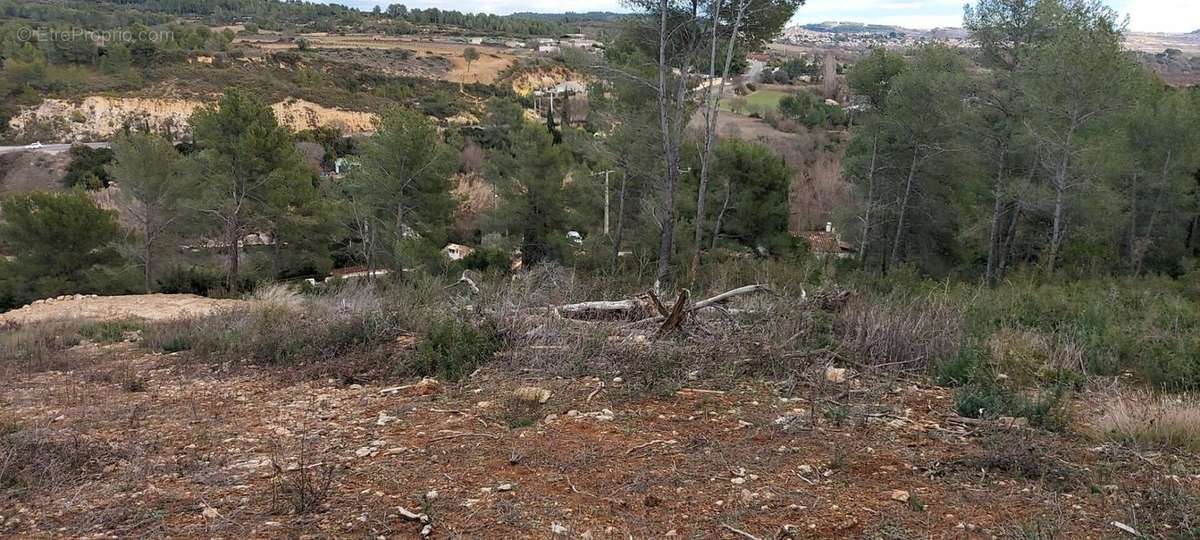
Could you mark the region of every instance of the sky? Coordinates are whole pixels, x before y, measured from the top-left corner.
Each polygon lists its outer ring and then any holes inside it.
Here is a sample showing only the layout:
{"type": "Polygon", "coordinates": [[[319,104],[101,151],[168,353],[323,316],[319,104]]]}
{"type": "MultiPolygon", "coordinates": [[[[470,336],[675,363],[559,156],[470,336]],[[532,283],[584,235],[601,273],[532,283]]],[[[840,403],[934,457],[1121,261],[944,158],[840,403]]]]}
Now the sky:
{"type": "MultiPolygon", "coordinates": [[[[966,0],[809,0],[798,11],[792,22],[798,24],[831,21],[847,21],[896,25],[912,28],[961,27],[963,6],[966,0]]],[[[375,0],[331,0],[340,3],[368,9],[378,4],[401,3],[413,8],[437,7],[462,11],[507,14],[520,11],[544,12],[585,11],[624,11],[619,0],[375,0]]],[[[1200,29],[1200,0],[1107,0],[1108,4],[1124,16],[1129,16],[1130,30],[1142,32],[1189,32],[1200,29]]]]}

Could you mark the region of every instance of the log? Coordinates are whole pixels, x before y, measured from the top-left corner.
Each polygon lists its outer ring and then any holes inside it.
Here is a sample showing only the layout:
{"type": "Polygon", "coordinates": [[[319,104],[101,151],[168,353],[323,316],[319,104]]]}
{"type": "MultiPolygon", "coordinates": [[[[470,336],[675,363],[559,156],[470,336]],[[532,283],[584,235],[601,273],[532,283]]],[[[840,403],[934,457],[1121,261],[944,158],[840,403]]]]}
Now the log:
{"type": "MultiPolygon", "coordinates": [[[[672,314],[653,294],[639,298],[608,301],[594,301],[563,305],[552,307],[553,311],[564,318],[573,319],[626,319],[638,321],[664,321],[672,314]]],[[[772,293],[771,289],[765,285],[757,284],[737,288],[698,302],[683,310],[688,313],[715,306],[739,296],[763,292],[772,293]]]]}
{"type": "Polygon", "coordinates": [[[743,295],[762,292],[772,293],[771,289],[765,285],[757,284],[742,287],[725,292],[705,300],[698,302],[692,306],[691,311],[702,309],[724,302],[732,298],[743,295]]]}

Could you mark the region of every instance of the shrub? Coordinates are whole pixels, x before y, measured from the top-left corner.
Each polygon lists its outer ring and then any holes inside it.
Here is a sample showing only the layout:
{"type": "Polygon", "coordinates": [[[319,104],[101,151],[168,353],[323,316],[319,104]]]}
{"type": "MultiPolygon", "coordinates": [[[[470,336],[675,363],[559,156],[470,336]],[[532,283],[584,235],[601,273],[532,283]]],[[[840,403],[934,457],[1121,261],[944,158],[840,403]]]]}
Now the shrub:
{"type": "Polygon", "coordinates": [[[454,319],[449,319],[432,323],[419,339],[414,370],[418,376],[436,376],[451,381],[458,381],[468,375],[500,349],[502,341],[495,325],[490,319],[478,325],[454,319]]]}
{"type": "Polygon", "coordinates": [[[955,408],[959,415],[970,418],[994,419],[1004,416],[1027,418],[1030,425],[1053,431],[1062,431],[1068,427],[1070,420],[1068,404],[1071,388],[1070,384],[1062,381],[1050,387],[1039,390],[1036,396],[1032,399],[1019,391],[1004,385],[997,381],[978,378],[974,382],[960,388],[954,393],[955,408]]]}
{"type": "Polygon", "coordinates": [[[139,331],[143,326],[139,321],[124,319],[122,320],[115,320],[95,322],[85,324],[79,329],[79,333],[82,337],[96,342],[105,343],[115,343],[123,341],[127,333],[139,331]]]}
{"type": "Polygon", "coordinates": [[[1159,450],[1168,449],[1191,451],[1200,451],[1200,400],[1191,396],[1183,396],[1155,398],[1143,395],[1128,399],[1119,399],[1110,402],[1105,413],[1095,422],[1094,429],[1101,437],[1140,448],[1159,450]]]}
{"type": "Polygon", "coordinates": [[[873,298],[859,298],[852,300],[839,315],[834,327],[841,349],[863,364],[886,372],[910,372],[927,373],[929,369],[956,357],[959,353],[963,343],[963,313],[948,296],[932,294],[927,296],[911,298],[895,295],[873,298]]]}
{"type": "Polygon", "coordinates": [[[24,326],[16,326],[0,331],[0,368],[15,369],[21,371],[39,371],[68,369],[72,362],[61,352],[78,344],[81,340],[77,326],[69,323],[43,323],[24,326]]]}
{"type": "Polygon", "coordinates": [[[202,357],[235,357],[266,365],[287,365],[318,364],[360,352],[385,354],[382,345],[394,338],[397,331],[382,308],[382,302],[373,287],[345,287],[324,295],[304,297],[272,287],[257,294],[257,301],[251,307],[198,319],[170,321],[148,325],[144,332],[144,346],[166,351],[191,350],[202,357]]]}

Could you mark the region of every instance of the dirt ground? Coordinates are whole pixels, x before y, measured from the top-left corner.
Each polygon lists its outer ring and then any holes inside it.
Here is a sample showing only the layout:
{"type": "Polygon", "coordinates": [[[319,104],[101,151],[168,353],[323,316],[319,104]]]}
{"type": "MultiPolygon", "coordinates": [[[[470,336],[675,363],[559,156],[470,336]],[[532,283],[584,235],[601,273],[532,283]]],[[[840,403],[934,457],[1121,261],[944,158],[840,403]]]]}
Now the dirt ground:
{"type": "MultiPolygon", "coordinates": [[[[360,49],[405,50],[412,51],[416,56],[438,57],[450,63],[449,69],[433,75],[442,80],[453,82],[493,84],[500,74],[514,62],[519,54],[512,49],[480,45],[418,40],[410,38],[375,35],[345,35],[306,34],[300,37],[308,40],[314,49],[360,49]],[[471,64],[469,69],[463,57],[463,50],[473,46],[480,54],[480,58],[471,64]]],[[[284,50],[298,48],[295,43],[279,42],[274,38],[261,40],[247,38],[237,40],[265,50],[284,50]]],[[[414,58],[409,62],[419,62],[421,58],[414,58]]]]}
{"type": "Polygon", "coordinates": [[[8,194],[61,188],[61,179],[65,176],[71,158],[68,153],[53,154],[33,151],[0,154],[0,194],[8,194]]]}
{"type": "Polygon", "coordinates": [[[188,316],[204,316],[220,310],[236,307],[245,303],[244,301],[214,299],[188,294],[153,294],[147,295],[107,296],[102,297],[77,295],[41,300],[21,308],[0,314],[0,326],[10,324],[25,324],[64,320],[103,320],[126,319],[165,320],[188,316]]]}
{"type": "MultiPolygon", "coordinates": [[[[87,343],[74,348],[76,370],[20,375],[0,384],[0,425],[16,425],[60,446],[88,452],[76,478],[8,497],[0,490],[0,536],[12,538],[90,537],[417,538],[424,523],[404,517],[402,510],[427,515],[433,538],[1014,538],[1020,526],[1054,528],[1062,534],[1037,538],[1120,538],[1112,520],[1135,526],[1149,489],[1167,484],[1200,489],[1194,457],[1123,451],[1076,434],[1057,435],[1016,427],[969,425],[955,420],[948,391],[909,381],[871,382],[857,379],[822,391],[757,382],[720,386],[702,380],[669,395],[630,395],[623,382],[607,378],[543,378],[487,368],[460,384],[345,385],[331,380],[303,381],[274,370],[214,366],[184,354],[146,354],[128,343],[102,347],[87,343]],[[515,399],[514,389],[532,385],[551,392],[544,405],[515,399]],[[814,400],[844,407],[845,414],[812,414],[814,400]],[[301,493],[316,494],[305,513],[295,513],[301,493]],[[133,374],[142,382],[134,390],[125,381],[133,374]]],[[[1099,394],[1079,402],[1078,416],[1086,419],[1097,407],[1099,394]]]]}

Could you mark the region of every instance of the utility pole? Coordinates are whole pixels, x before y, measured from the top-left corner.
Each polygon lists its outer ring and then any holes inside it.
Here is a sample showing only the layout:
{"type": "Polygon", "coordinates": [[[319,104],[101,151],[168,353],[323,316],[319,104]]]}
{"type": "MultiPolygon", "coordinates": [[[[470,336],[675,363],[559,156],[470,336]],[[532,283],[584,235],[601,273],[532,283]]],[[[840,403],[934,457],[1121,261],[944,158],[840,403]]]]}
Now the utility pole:
{"type": "Polygon", "coordinates": [[[593,174],[590,176],[597,176],[603,174],[605,187],[604,188],[604,226],[603,230],[605,235],[609,235],[610,227],[610,174],[617,171],[611,170],[605,170],[593,174]]]}

